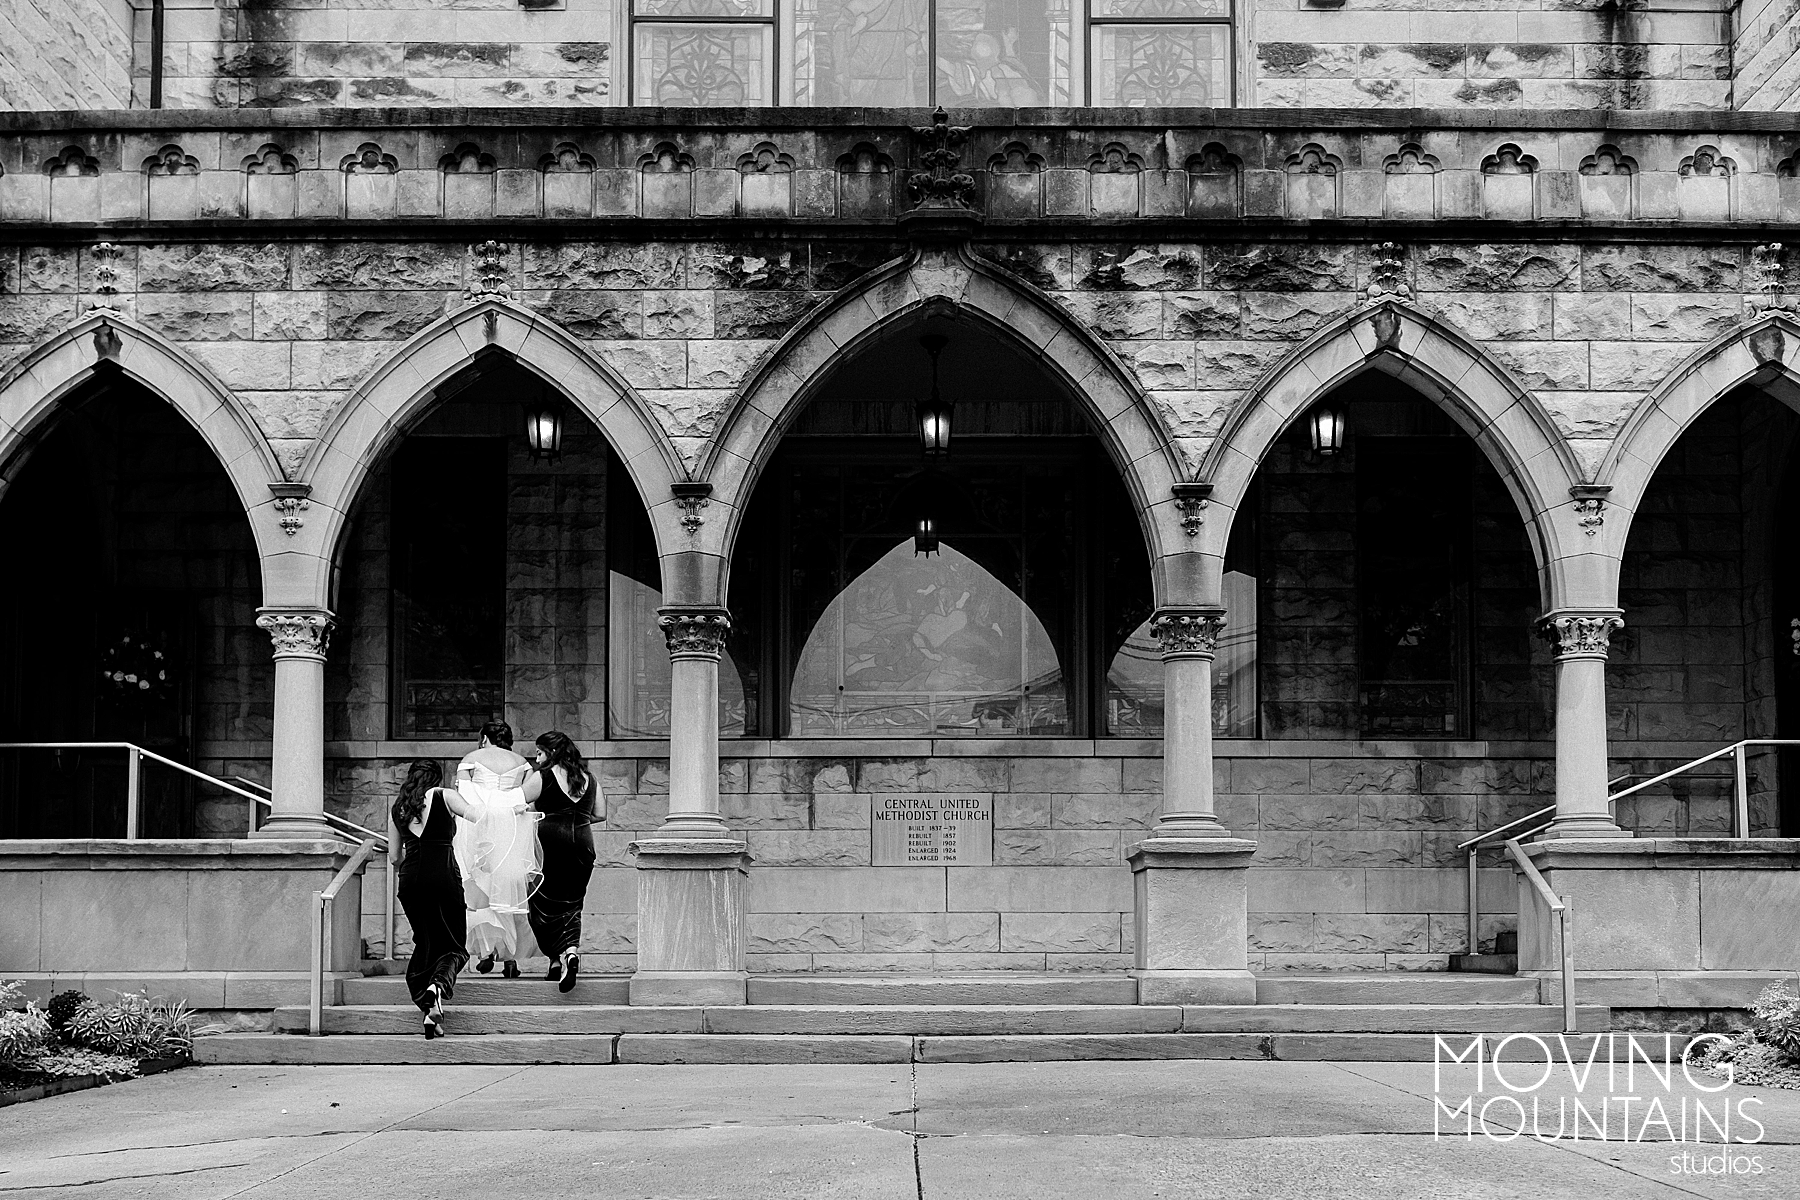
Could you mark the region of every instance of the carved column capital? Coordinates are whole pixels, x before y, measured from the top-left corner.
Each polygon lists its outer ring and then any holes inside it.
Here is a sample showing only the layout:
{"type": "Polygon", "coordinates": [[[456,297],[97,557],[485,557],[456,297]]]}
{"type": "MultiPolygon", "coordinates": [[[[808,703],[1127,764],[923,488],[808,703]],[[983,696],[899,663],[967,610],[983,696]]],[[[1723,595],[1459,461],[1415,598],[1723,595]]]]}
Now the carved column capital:
{"type": "Polygon", "coordinates": [[[701,658],[717,660],[721,657],[731,624],[728,612],[722,608],[683,608],[665,607],[658,610],[658,623],[665,636],[671,658],[701,658]]]}
{"type": "Polygon", "coordinates": [[[1157,612],[1151,620],[1152,632],[1160,644],[1164,661],[1175,658],[1213,658],[1218,638],[1226,622],[1225,610],[1218,608],[1195,608],[1191,609],[1164,609],[1157,612]]]}
{"type": "Polygon", "coordinates": [[[1555,649],[1557,659],[1607,659],[1611,634],[1624,625],[1622,613],[1611,611],[1561,611],[1548,614],[1539,622],[1539,631],[1555,649]]]}
{"type": "Polygon", "coordinates": [[[278,659],[308,659],[321,661],[325,659],[334,622],[332,615],[324,610],[301,610],[263,609],[256,619],[256,625],[269,633],[273,643],[273,658],[278,659]]]}

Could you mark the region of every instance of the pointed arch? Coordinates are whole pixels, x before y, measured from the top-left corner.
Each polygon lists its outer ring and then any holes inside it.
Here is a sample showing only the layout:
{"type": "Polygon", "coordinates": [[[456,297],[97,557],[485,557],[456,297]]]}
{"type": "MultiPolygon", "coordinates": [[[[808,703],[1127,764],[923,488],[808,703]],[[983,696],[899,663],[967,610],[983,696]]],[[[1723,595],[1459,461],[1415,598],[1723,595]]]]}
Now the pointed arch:
{"type": "Polygon", "coordinates": [[[486,299],[449,313],[416,334],[372,371],[330,418],[300,466],[297,480],[310,486],[313,516],[293,550],[305,558],[284,581],[295,593],[273,602],[327,605],[332,565],[355,503],[371,472],[412,422],[434,401],[438,387],[484,357],[503,356],[552,385],[600,430],[624,464],[650,514],[659,546],[667,547],[679,522],[670,485],[685,478],[677,451],[643,400],[620,376],[559,325],[509,300],[486,299]]]}
{"type": "Polygon", "coordinates": [[[1699,348],[1644,397],[1628,417],[1598,468],[1596,482],[1610,487],[1601,539],[1612,557],[1614,587],[1633,519],[1660,464],[1685,432],[1709,407],[1742,386],[1760,387],[1791,408],[1800,411],[1800,324],[1791,313],[1767,312],[1699,348]]]}
{"type": "Polygon", "coordinates": [[[899,325],[934,315],[955,316],[1014,343],[1062,383],[1089,417],[1122,478],[1136,510],[1155,572],[1158,604],[1183,602],[1185,566],[1194,549],[1181,527],[1171,488],[1187,479],[1181,456],[1159,413],[1127,367],[1103,343],[1045,293],[1007,270],[963,251],[924,250],[883,265],[839,293],[797,325],[747,378],[724,413],[697,476],[714,485],[706,520],[687,541],[693,568],[680,575],[693,590],[682,602],[721,604],[739,523],[760,476],[785,433],[835,369],[899,325]]]}
{"type": "Polygon", "coordinates": [[[1571,487],[1583,482],[1579,465],[1553,420],[1535,396],[1475,342],[1443,322],[1397,300],[1385,299],[1363,306],[1325,325],[1281,360],[1236,405],[1204,457],[1199,477],[1213,485],[1201,540],[1210,567],[1216,572],[1223,559],[1231,524],[1258,467],[1284,431],[1319,400],[1346,381],[1372,370],[1388,374],[1437,404],[1475,441],[1498,471],[1522,514],[1537,561],[1546,610],[1565,604],[1587,568],[1580,560],[1598,549],[1582,543],[1571,487]]]}
{"type": "Polygon", "coordinates": [[[94,312],[41,342],[0,376],[0,482],[11,476],[53,421],[56,408],[103,372],[115,371],[149,390],[179,413],[209,447],[228,477],[246,513],[256,545],[265,565],[283,541],[270,484],[285,480],[281,463],[252,413],[233,392],[200,363],[161,336],[117,312],[94,312]]]}

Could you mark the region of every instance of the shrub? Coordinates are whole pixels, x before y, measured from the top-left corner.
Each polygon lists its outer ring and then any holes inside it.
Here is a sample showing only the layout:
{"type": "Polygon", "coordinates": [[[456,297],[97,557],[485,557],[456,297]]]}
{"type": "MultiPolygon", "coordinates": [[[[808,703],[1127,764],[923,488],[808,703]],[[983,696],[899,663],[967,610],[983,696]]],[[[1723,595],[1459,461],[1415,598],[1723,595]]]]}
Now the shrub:
{"type": "Polygon", "coordinates": [[[71,989],[57,994],[51,998],[46,1009],[48,1018],[52,1028],[60,1034],[81,1004],[89,999],[85,993],[71,989]]]}
{"type": "Polygon", "coordinates": [[[146,994],[124,993],[113,1003],[103,1005],[87,999],[76,1007],[64,1030],[64,1036],[74,1045],[111,1054],[141,1057],[188,1056],[191,1052],[194,1033],[192,1011],[184,1001],[153,1001],[146,994]]]}
{"type": "Polygon", "coordinates": [[[24,1009],[0,1013],[0,1066],[16,1067],[29,1063],[54,1044],[54,1034],[44,1011],[28,1004],[24,1009]]]}
{"type": "Polygon", "coordinates": [[[1761,993],[1752,1009],[1753,1031],[1757,1040],[1773,1048],[1789,1061],[1800,1061],[1800,996],[1788,991],[1784,985],[1771,985],[1761,993]]]}

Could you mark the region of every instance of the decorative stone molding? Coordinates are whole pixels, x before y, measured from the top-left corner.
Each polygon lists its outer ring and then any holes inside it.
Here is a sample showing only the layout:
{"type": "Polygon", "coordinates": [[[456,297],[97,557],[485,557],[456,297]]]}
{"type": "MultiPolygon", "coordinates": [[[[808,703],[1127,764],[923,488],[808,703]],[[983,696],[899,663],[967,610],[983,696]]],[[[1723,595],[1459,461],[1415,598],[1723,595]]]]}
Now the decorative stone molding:
{"type": "Polygon", "coordinates": [[[703,658],[716,660],[721,657],[731,624],[728,612],[721,608],[664,608],[659,610],[658,623],[664,634],[671,658],[703,658]]]}
{"type": "Polygon", "coordinates": [[[513,291],[507,278],[510,248],[507,243],[489,240],[471,246],[471,253],[475,260],[474,278],[464,295],[465,304],[472,304],[487,300],[509,300],[513,291]]]}
{"type": "Polygon", "coordinates": [[[241,164],[242,170],[249,175],[291,175],[298,173],[299,165],[297,156],[287,152],[277,143],[264,143],[254,155],[245,156],[241,164]]]}
{"type": "Polygon", "coordinates": [[[1196,482],[1175,483],[1171,488],[1184,533],[1190,538],[1199,536],[1204,520],[1204,511],[1208,505],[1213,487],[1212,483],[1196,482]]]}
{"type": "Polygon", "coordinates": [[[925,146],[918,160],[924,170],[912,172],[907,179],[908,191],[918,209],[973,211],[975,180],[960,168],[961,152],[970,132],[968,127],[950,126],[945,109],[940,105],[934,110],[932,126],[913,128],[914,136],[925,146]]]}
{"type": "Polygon", "coordinates": [[[1737,165],[1734,159],[1723,156],[1715,145],[1702,145],[1696,149],[1695,153],[1684,158],[1679,165],[1678,174],[1683,177],[1694,176],[1705,176],[1717,174],[1727,176],[1735,174],[1737,165]]]}
{"type": "Polygon", "coordinates": [[[1604,524],[1604,507],[1606,498],[1612,489],[1610,485],[1595,485],[1586,484],[1571,486],[1570,493],[1578,519],[1578,523],[1589,537],[1596,536],[1604,524]]]}
{"type": "Polygon", "coordinates": [[[122,348],[122,340],[118,332],[108,324],[103,323],[94,331],[93,340],[97,363],[103,362],[117,365],[119,354],[122,348]]]}
{"type": "Polygon", "coordinates": [[[1382,305],[1369,319],[1371,328],[1376,340],[1375,348],[1366,356],[1371,358],[1378,354],[1398,349],[1402,328],[1402,324],[1399,313],[1391,303],[1382,305]]]}
{"type": "Polygon", "coordinates": [[[1635,159],[1625,154],[1615,145],[1603,144],[1592,154],[1585,157],[1578,166],[1578,173],[1585,176],[1634,175],[1638,173],[1638,165],[1635,159]]]}
{"type": "Polygon", "coordinates": [[[345,156],[340,162],[340,170],[347,174],[396,174],[399,166],[397,157],[383,152],[378,143],[368,142],[360,145],[354,153],[345,156]]]}
{"type": "Polygon", "coordinates": [[[657,144],[652,151],[638,158],[637,169],[644,174],[667,174],[690,173],[695,169],[695,161],[692,155],[684,153],[673,142],[664,141],[657,144]]]}
{"type": "Polygon", "coordinates": [[[466,142],[459,145],[451,152],[440,158],[439,169],[446,174],[492,174],[497,168],[497,160],[494,154],[482,151],[475,143],[466,142]]]}
{"type": "Polygon", "coordinates": [[[324,660],[334,623],[330,615],[322,610],[263,611],[256,619],[256,625],[271,634],[275,659],[292,658],[324,660]]]}
{"type": "Polygon", "coordinates": [[[44,163],[44,174],[53,177],[98,177],[101,173],[98,159],[90,155],[81,147],[70,144],[59,154],[44,163]]]}
{"type": "Polygon", "coordinates": [[[109,241],[95,244],[90,253],[94,261],[94,300],[89,307],[89,312],[120,312],[117,262],[122,254],[119,247],[109,241]]]}
{"type": "Polygon", "coordinates": [[[1110,142],[1088,159],[1088,172],[1096,174],[1139,173],[1145,169],[1144,159],[1119,142],[1110,142]]]}
{"type": "Polygon", "coordinates": [[[1365,292],[1365,299],[1374,300],[1388,297],[1411,298],[1412,290],[1405,278],[1405,247],[1400,243],[1389,241],[1375,244],[1371,249],[1372,258],[1368,285],[1365,292]]]}
{"type": "Polygon", "coordinates": [[[1315,142],[1309,142],[1285,159],[1284,168],[1288,174],[1318,174],[1335,176],[1342,167],[1342,160],[1326,151],[1324,147],[1315,142]]]}
{"type": "Polygon", "coordinates": [[[178,143],[163,146],[155,155],[147,157],[141,166],[146,175],[170,177],[199,174],[200,162],[195,156],[187,154],[178,143]]]}
{"type": "Polygon", "coordinates": [[[797,164],[793,155],[780,151],[774,142],[763,141],[759,143],[736,160],[736,168],[740,174],[765,174],[790,173],[795,170],[797,164]]]}
{"type": "Polygon", "coordinates": [[[1227,620],[1224,609],[1197,609],[1167,609],[1156,612],[1151,621],[1152,634],[1160,644],[1162,658],[1213,658],[1220,635],[1227,620]]]}
{"type": "Polygon", "coordinates": [[[1562,612],[1549,614],[1540,621],[1539,630],[1555,649],[1557,659],[1587,658],[1604,660],[1607,656],[1611,634],[1625,625],[1622,616],[1616,610],[1609,612],[1562,612]]]}
{"type": "Polygon", "coordinates": [[[1771,311],[1786,311],[1791,307],[1783,296],[1783,276],[1785,249],[1782,243],[1777,242],[1754,246],[1751,256],[1751,277],[1756,289],[1755,294],[1745,297],[1748,316],[1755,317],[1771,311]]]}
{"type": "Polygon", "coordinates": [[[281,529],[289,537],[295,536],[304,525],[304,520],[299,514],[310,509],[311,485],[306,483],[280,482],[268,484],[274,498],[273,507],[279,515],[278,522],[281,529]]]}
{"type": "Polygon", "coordinates": [[[1383,170],[1385,174],[1435,173],[1441,169],[1441,162],[1436,156],[1425,153],[1421,145],[1415,142],[1408,142],[1401,145],[1395,154],[1387,156],[1383,162],[1383,170]]]}
{"type": "Polygon", "coordinates": [[[564,141],[555,145],[551,152],[540,157],[538,168],[543,173],[593,173],[598,167],[597,159],[572,142],[564,141]]]}
{"type": "Polygon", "coordinates": [[[1494,154],[1485,157],[1481,164],[1481,172],[1485,175],[1524,175],[1535,174],[1539,168],[1539,159],[1526,153],[1515,143],[1505,143],[1498,147],[1494,154]]]}
{"type": "Polygon", "coordinates": [[[680,481],[672,484],[671,489],[676,505],[683,511],[679,523],[690,536],[697,537],[704,522],[702,512],[708,504],[712,488],[711,482],[697,481],[680,481]]]}

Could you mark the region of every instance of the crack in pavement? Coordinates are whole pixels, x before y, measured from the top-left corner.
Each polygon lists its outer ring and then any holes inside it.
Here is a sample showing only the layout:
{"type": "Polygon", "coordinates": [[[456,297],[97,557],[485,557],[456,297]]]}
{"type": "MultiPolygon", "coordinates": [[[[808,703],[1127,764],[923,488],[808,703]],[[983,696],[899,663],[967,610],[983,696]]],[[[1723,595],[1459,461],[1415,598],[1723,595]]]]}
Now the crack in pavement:
{"type": "Polygon", "coordinates": [[[161,1179],[250,1166],[250,1162],[214,1164],[207,1166],[101,1177],[70,1182],[27,1184],[16,1187],[7,1186],[0,1182],[0,1192],[31,1191],[81,1187],[148,1179],[161,1179]]]}

